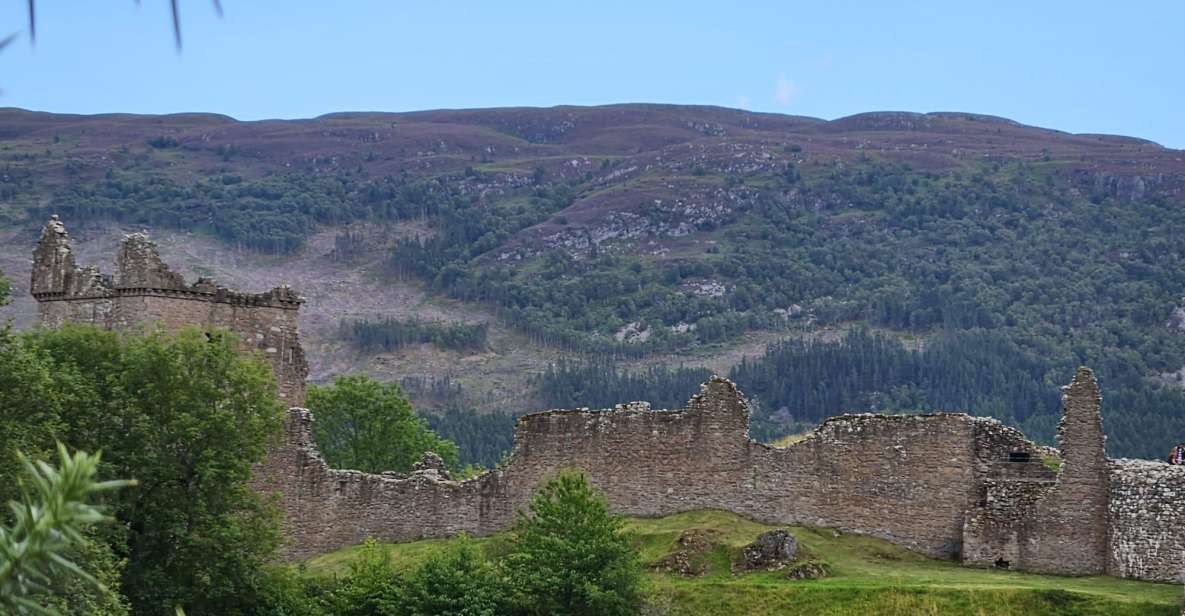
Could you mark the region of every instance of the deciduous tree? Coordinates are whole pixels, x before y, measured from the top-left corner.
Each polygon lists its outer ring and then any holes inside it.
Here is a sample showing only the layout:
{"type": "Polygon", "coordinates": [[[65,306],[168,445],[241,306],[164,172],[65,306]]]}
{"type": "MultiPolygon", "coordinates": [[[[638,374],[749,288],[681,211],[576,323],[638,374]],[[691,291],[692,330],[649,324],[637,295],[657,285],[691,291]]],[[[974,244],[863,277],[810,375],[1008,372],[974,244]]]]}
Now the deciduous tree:
{"type": "Polygon", "coordinates": [[[262,362],[242,357],[230,333],[208,335],[193,328],[172,336],[157,332],[146,335],[118,334],[80,325],[56,330],[41,330],[7,342],[20,347],[19,375],[11,380],[15,390],[0,396],[0,424],[36,448],[39,439],[56,436],[72,448],[103,452],[103,475],[138,479],[141,487],[114,495],[110,502],[121,533],[106,538],[119,558],[127,558],[122,587],[138,613],[169,613],[180,605],[191,615],[248,613],[266,579],[266,567],[280,541],[277,512],[247,485],[254,464],[263,459],[269,439],[279,433],[282,414],[270,368],[262,362]],[[33,396],[41,396],[53,413],[25,415],[33,396]]]}
{"type": "Polygon", "coordinates": [[[316,417],[315,429],[317,442],[330,466],[371,472],[408,471],[428,450],[437,453],[450,465],[456,465],[458,448],[452,442],[438,438],[416,414],[401,387],[395,383],[382,383],[364,375],[351,375],[337,378],[331,386],[309,388],[307,402],[316,417]]]}

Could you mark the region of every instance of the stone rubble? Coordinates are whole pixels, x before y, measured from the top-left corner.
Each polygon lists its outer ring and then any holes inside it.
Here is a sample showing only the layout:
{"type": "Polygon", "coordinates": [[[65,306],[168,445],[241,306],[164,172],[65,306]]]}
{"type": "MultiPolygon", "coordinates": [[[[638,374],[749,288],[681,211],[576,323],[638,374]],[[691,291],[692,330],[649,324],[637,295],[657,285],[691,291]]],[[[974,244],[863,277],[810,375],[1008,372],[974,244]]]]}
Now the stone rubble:
{"type": "Polygon", "coordinates": [[[798,544],[796,539],[788,530],[778,529],[765,532],[759,535],[754,542],[743,548],[742,553],[742,564],[744,568],[749,570],[770,569],[782,569],[794,561],[798,554],[798,544]]]}

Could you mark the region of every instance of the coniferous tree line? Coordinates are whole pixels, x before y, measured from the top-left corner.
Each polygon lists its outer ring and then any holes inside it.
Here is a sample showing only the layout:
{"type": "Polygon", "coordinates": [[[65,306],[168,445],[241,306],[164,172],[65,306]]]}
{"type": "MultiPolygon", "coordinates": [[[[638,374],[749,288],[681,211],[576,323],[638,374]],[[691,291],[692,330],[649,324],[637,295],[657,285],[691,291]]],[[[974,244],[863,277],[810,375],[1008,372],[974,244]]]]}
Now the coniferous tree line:
{"type": "Polygon", "coordinates": [[[691,396],[699,391],[699,386],[711,376],[711,371],[705,368],[653,366],[636,373],[618,368],[614,362],[603,358],[590,361],[559,361],[533,380],[536,391],[546,405],[552,408],[570,408],[587,407],[595,409],[611,408],[615,405],[633,401],[647,401],[656,409],[676,409],[684,407],[691,396]]]}
{"type": "MultiPolygon", "coordinates": [[[[909,350],[895,337],[858,330],[835,342],[794,338],[770,344],[765,355],[755,360],[744,359],[729,374],[747,394],[760,402],[760,411],[751,430],[758,437],[772,438],[785,432],[781,424],[816,424],[827,417],[849,412],[954,411],[997,418],[1012,424],[1023,424],[1032,416],[1056,414],[1060,398],[1056,371],[1048,373],[1052,367],[1027,355],[1007,338],[991,332],[970,332],[943,336],[925,343],[922,350],[909,350]]],[[[1045,429],[1029,436],[1046,440],[1052,436],[1045,429]]]]}
{"type": "Polygon", "coordinates": [[[401,386],[414,398],[421,401],[427,399],[432,402],[431,406],[445,406],[454,404],[463,399],[464,391],[463,385],[448,374],[439,377],[411,375],[401,377],[399,381],[401,386]]]}
{"type": "Polygon", "coordinates": [[[1177,388],[1167,387],[1133,370],[1121,361],[1067,349],[1045,354],[1050,349],[1032,348],[998,332],[975,330],[945,334],[927,342],[921,350],[906,349],[893,337],[857,331],[836,342],[789,340],[771,345],[763,358],[738,364],[731,375],[746,392],[760,401],[761,411],[753,432],[768,438],[784,432],[778,425],[794,420],[812,422],[847,411],[957,411],[996,418],[1020,428],[1031,438],[1052,444],[1060,414],[1060,388],[1069,382],[1079,364],[1094,367],[1104,394],[1103,411],[1109,456],[1162,459],[1171,446],[1185,438],[1185,395],[1177,388]]]}
{"type": "Polygon", "coordinates": [[[342,321],[338,329],[342,336],[363,352],[393,351],[413,344],[430,343],[442,349],[461,351],[480,351],[487,347],[488,324],[434,321],[426,321],[414,317],[405,319],[387,318],[379,321],[361,320],[342,321]]]}
{"type": "MultiPolygon", "coordinates": [[[[894,337],[858,329],[839,340],[825,341],[794,338],[771,344],[761,358],[743,360],[728,374],[752,401],[750,435],[763,442],[813,427],[826,418],[848,412],[900,412],[951,411],[995,418],[1021,428],[1029,438],[1052,444],[1060,414],[1060,390],[1072,377],[1079,364],[1094,366],[1104,392],[1103,410],[1109,456],[1162,459],[1172,445],[1185,439],[1185,395],[1176,388],[1163,386],[1119,364],[1075,355],[1047,356],[1019,344],[997,331],[975,330],[940,335],[913,349],[894,337]]],[[[653,367],[643,371],[628,371],[607,360],[559,363],[536,378],[536,390],[549,405],[559,407],[588,406],[596,408],[633,400],[650,400],[655,408],[681,408],[710,374],[706,369],[653,367]]]]}
{"type": "Polygon", "coordinates": [[[452,377],[446,375],[442,377],[404,376],[400,380],[401,387],[416,400],[416,412],[436,435],[456,444],[458,465],[462,470],[475,471],[480,468],[493,468],[506,459],[513,447],[513,437],[516,418],[525,409],[502,409],[498,412],[480,412],[467,406],[464,387],[452,377]]]}
{"type": "Polygon", "coordinates": [[[459,406],[451,406],[440,412],[420,412],[430,429],[441,438],[451,441],[457,445],[459,466],[494,468],[508,457],[513,447],[514,428],[516,420],[516,416],[502,413],[483,413],[459,406]]]}

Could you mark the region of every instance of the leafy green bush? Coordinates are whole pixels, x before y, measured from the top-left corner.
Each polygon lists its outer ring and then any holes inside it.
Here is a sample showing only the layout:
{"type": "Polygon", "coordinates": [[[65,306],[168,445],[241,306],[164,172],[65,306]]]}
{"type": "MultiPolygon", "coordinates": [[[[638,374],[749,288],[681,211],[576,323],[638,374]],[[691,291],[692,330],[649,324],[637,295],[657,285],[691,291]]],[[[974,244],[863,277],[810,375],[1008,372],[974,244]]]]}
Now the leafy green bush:
{"type": "Polygon", "coordinates": [[[334,467],[373,472],[394,471],[407,472],[428,451],[438,454],[452,467],[457,464],[457,448],[455,444],[437,437],[416,414],[399,383],[382,383],[364,375],[339,376],[330,386],[310,386],[307,395],[307,404],[316,417],[315,437],[327,462],[334,467]]]}
{"type": "Polygon", "coordinates": [[[391,566],[387,554],[372,540],[367,540],[363,547],[362,558],[350,564],[348,574],[324,597],[323,602],[326,612],[335,616],[400,616],[407,612],[402,607],[401,589],[402,579],[391,566]]]}
{"type": "Polygon", "coordinates": [[[405,577],[401,598],[401,616],[434,616],[443,615],[468,616],[498,616],[510,613],[509,593],[506,583],[495,566],[485,559],[480,551],[466,536],[452,540],[443,554],[431,557],[405,577]]]}
{"type": "Polygon", "coordinates": [[[440,545],[408,571],[393,567],[387,548],[368,538],[344,575],[330,579],[307,576],[291,568],[278,575],[255,613],[279,616],[464,616],[621,615],[636,614],[641,604],[641,568],[632,536],[623,531],[623,520],[609,513],[606,502],[580,474],[567,473],[542,485],[506,540],[480,550],[478,542],[463,535],[440,545]]]}
{"type": "Polygon", "coordinates": [[[280,431],[282,412],[269,366],[240,356],[233,335],[207,337],[196,329],[176,334],[125,335],[72,325],[59,330],[42,330],[0,341],[0,431],[17,438],[3,442],[0,489],[12,486],[12,447],[18,445],[32,452],[45,452],[58,437],[71,448],[104,451],[102,473],[138,479],[141,488],[109,496],[111,511],[120,524],[99,537],[111,547],[111,558],[123,561],[122,589],[137,612],[170,614],[175,606],[183,606],[191,616],[250,613],[267,581],[265,571],[280,541],[277,512],[247,485],[254,465],[263,459],[268,441],[280,431]]]}
{"type": "Polygon", "coordinates": [[[541,486],[529,504],[529,514],[520,512],[511,535],[509,552],[502,561],[513,593],[513,603],[522,613],[534,616],[557,614],[600,616],[636,614],[641,602],[641,573],[639,556],[619,517],[611,514],[603,497],[590,486],[582,473],[565,473],[541,486]]]}

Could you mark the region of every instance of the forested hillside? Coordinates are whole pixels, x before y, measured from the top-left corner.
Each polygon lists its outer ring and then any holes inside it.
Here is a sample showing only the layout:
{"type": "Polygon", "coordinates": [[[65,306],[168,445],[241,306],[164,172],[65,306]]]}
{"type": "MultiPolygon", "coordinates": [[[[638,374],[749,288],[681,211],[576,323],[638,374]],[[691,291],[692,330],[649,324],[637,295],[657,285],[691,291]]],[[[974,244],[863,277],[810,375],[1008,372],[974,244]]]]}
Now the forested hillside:
{"type": "MultiPolygon", "coordinates": [[[[713,355],[755,332],[775,341],[763,358],[753,354],[730,373],[757,404],[754,436],[773,438],[846,410],[950,409],[994,416],[1049,440],[1056,422],[1059,389],[1079,363],[1093,366],[1102,382],[1112,455],[1159,457],[1185,435],[1185,404],[1175,385],[1185,364],[1185,153],[1135,139],[1060,133],[977,115],[876,113],[830,121],[713,108],[627,105],[607,107],[420,112],[408,114],[339,114],[303,121],[238,122],[221,116],[66,116],[0,110],[0,223],[30,238],[50,212],[72,221],[196,230],[271,262],[302,254],[314,233],[335,229],[334,258],[343,260],[381,245],[383,279],[421,284],[430,294],[491,313],[491,322],[335,318],[341,340],[359,354],[399,354],[418,344],[438,347],[458,359],[490,352],[489,327],[504,328],[567,362],[529,375],[514,365],[524,398],[551,406],[602,406],[644,396],[664,405],[687,399],[713,355]],[[822,329],[852,332],[846,339],[815,340],[822,329]]],[[[449,434],[507,432],[460,427],[458,410],[441,424],[449,434]]],[[[474,391],[495,386],[474,375],[463,384],[474,391]]],[[[471,449],[490,459],[493,440],[471,449]]]]}

